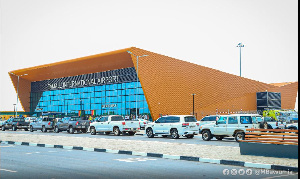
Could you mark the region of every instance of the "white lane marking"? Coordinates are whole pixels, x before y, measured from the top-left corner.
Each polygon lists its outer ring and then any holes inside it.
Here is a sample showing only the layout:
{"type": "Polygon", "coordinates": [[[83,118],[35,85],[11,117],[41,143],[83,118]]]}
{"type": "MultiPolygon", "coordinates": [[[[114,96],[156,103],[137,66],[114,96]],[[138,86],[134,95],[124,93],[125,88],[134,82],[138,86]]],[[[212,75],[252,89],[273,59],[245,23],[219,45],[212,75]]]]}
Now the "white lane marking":
{"type": "Polygon", "coordinates": [[[25,153],[29,155],[33,153],[25,153]]]}
{"type": "Polygon", "coordinates": [[[0,169],[1,170],[13,173],[14,173],[18,172],[16,171],[6,169],[0,169]]]}
{"type": "Polygon", "coordinates": [[[0,146],[1,147],[15,147],[12,145],[8,145],[10,146],[0,146]]]}
{"type": "Polygon", "coordinates": [[[144,162],[152,160],[157,160],[157,159],[143,158],[129,158],[125,159],[113,159],[121,162],[144,162]]]}
{"type": "Polygon", "coordinates": [[[58,151],[47,151],[51,153],[56,153],[58,151]]]}

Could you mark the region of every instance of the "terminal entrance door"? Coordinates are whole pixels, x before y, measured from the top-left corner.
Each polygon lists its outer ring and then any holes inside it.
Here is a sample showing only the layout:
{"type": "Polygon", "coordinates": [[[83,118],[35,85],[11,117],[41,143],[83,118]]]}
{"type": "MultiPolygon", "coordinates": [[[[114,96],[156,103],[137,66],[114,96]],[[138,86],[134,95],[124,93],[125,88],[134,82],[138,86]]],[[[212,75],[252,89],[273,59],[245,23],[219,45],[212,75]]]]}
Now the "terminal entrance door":
{"type": "MultiPolygon", "coordinates": [[[[136,108],[131,108],[130,111],[130,116],[135,116],[136,114],[136,108]]],[[[139,117],[139,107],[137,110],[137,114],[139,117]]]]}

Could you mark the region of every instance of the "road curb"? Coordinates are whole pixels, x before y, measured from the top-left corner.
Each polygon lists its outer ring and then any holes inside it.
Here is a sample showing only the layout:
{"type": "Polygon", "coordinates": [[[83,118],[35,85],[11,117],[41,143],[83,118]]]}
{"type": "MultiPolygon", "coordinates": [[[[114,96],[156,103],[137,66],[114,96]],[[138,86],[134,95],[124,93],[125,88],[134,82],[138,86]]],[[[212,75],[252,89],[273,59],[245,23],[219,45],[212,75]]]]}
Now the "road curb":
{"type": "Polygon", "coordinates": [[[77,146],[65,146],[61,145],[43,144],[32,143],[24,142],[4,141],[0,141],[1,144],[21,145],[30,146],[44,147],[49,148],[58,148],[72,150],[79,150],[88,151],[101,152],[117,154],[124,154],[128,155],[141,156],[152,157],[169,159],[176,160],[181,160],[199,162],[216,164],[227,165],[243,167],[247,167],[261,169],[267,169],[278,170],[287,171],[298,172],[298,167],[285,166],[268,164],[264,164],[248,162],[241,161],[227,160],[214,159],[185,156],[172,155],[155,153],[135,152],[136,151],[114,150],[109,149],[89,148],[77,146]]]}

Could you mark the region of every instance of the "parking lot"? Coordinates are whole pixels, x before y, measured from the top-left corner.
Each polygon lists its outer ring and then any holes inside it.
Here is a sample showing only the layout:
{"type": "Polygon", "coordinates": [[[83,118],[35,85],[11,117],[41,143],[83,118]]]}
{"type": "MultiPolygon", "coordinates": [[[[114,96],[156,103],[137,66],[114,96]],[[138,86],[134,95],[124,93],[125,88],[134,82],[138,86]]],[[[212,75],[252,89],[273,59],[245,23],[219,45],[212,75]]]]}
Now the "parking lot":
{"type": "Polygon", "coordinates": [[[31,133],[32,132],[21,130],[14,131],[8,130],[10,131],[0,131],[0,133],[17,134],[25,134],[53,136],[77,137],[97,138],[106,139],[130,140],[139,141],[152,141],[173,143],[192,144],[210,145],[217,146],[225,146],[238,147],[239,145],[234,139],[233,137],[229,138],[226,138],[221,141],[215,140],[217,139],[213,139],[210,141],[206,141],[202,140],[201,134],[196,135],[193,139],[188,139],[184,137],[181,137],[178,139],[165,138],[161,136],[157,136],[154,138],[149,138],[145,135],[144,134],[144,130],[141,130],[140,132],[133,136],[126,135],[114,136],[113,134],[107,135],[106,135],[102,133],[95,135],[90,135],[90,133],[78,133],[70,134],[66,132],[55,133],[51,131],[44,133],[39,130],[40,131],[35,131],[31,133]]]}

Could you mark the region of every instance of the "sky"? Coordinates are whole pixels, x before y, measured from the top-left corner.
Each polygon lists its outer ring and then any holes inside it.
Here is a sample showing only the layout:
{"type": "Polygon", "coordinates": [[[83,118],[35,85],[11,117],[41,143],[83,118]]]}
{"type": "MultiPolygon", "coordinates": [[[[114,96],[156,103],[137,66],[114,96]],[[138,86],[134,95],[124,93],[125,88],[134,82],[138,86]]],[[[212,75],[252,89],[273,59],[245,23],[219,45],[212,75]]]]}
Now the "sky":
{"type": "MultiPolygon", "coordinates": [[[[8,74],[9,71],[97,54],[131,47],[135,47],[189,62],[212,68],[235,75],[240,75],[240,52],[236,45],[241,42],[246,46],[242,50],[242,76],[251,79],[266,83],[289,82],[298,81],[298,0],[125,0],[6,0],[0,0],[0,111],[13,111],[13,106],[16,102],[17,96],[8,74]]],[[[20,103],[17,110],[21,109],[20,103]]]]}

